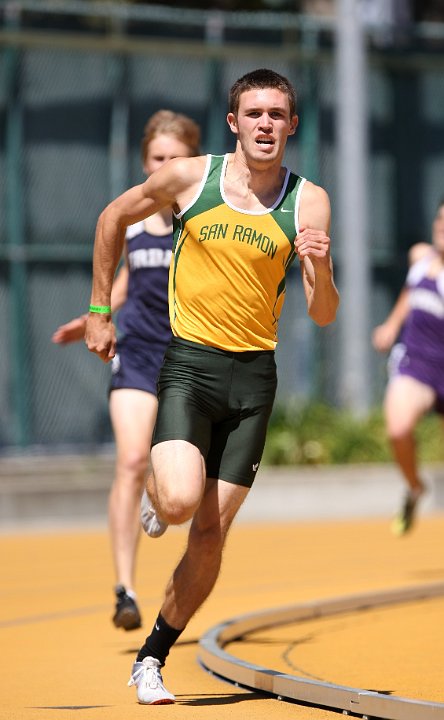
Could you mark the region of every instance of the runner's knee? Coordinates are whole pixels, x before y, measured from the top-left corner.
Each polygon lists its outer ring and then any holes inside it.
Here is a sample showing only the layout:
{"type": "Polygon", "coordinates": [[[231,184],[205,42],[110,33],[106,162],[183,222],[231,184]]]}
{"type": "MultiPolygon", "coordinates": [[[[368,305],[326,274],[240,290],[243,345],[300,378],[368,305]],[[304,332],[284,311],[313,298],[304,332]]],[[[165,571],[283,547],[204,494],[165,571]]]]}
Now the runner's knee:
{"type": "Polygon", "coordinates": [[[136,450],[131,451],[120,455],[117,460],[117,467],[122,477],[128,478],[138,483],[142,483],[145,482],[148,468],[148,460],[147,453],[136,450]]]}
{"type": "Polygon", "coordinates": [[[195,497],[192,493],[186,494],[178,492],[176,488],[171,488],[167,490],[163,489],[158,495],[158,508],[160,515],[165,522],[172,525],[178,525],[184,523],[192,518],[200,502],[200,498],[195,497]]]}

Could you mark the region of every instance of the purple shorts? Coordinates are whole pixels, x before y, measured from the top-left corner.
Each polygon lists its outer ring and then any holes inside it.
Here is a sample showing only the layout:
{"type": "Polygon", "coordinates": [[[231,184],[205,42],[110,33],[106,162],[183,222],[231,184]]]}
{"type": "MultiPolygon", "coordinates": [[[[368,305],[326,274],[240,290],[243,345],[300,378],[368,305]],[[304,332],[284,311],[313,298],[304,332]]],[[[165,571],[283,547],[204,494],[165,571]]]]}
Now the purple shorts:
{"type": "Polygon", "coordinates": [[[429,387],[435,392],[436,396],[434,410],[438,413],[444,415],[444,373],[442,365],[428,361],[425,357],[421,357],[416,355],[410,355],[405,344],[401,343],[397,343],[393,347],[388,360],[388,372],[389,378],[393,378],[399,375],[409,376],[429,387]]]}
{"type": "Polygon", "coordinates": [[[112,376],[110,386],[110,391],[118,389],[135,389],[144,391],[157,396],[157,383],[166,348],[162,345],[156,345],[138,340],[130,336],[126,336],[117,341],[117,352],[111,363],[112,376]]]}

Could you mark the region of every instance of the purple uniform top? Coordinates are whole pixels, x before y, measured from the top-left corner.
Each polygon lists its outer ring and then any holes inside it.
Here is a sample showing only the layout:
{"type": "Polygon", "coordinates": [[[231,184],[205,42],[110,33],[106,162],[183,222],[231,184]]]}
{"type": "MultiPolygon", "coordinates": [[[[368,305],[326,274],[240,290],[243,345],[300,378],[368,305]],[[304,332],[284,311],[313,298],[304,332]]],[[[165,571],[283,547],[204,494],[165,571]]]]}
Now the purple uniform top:
{"type": "Polygon", "coordinates": [[[433,363],[440,363],[444,368],[444,270],[435,278],[427,277],[429,267],[434,258],[434,253],[430,253],[414,264],[408,273],[406,283],[409,290],[409,297],[410,311],[402,330],[401,341],[406,347],[409,355],[421,357],[433,363]]]}
{"type": "Polygon", "coordinates": [[[140,341],[165,348],[171,337],[171,331],[168,310],[168,280],[169,268],[172,252],[172,232],[158,237],[146,231],[143,221],[127,227],[126,237],[128,253],[127,257],[129,273],[127,299],[119,312],[117,322],[120,336],[129,336],[140,341]]]}
{"type": "Polygon", "coordinates": [[[389,378],[393,379],[400,375],[410,377],[431,388],[435,394],[434,408],[439,414],[444,415],[444,270],[435,278],[427,277],[429,267],[435,256],[433,251],[412,266],[407,277],[406,284],[409,291],[409,300],[410,310],[401,332],[400,341],[394,345],[390,354],[388,364],[389,378]]]}

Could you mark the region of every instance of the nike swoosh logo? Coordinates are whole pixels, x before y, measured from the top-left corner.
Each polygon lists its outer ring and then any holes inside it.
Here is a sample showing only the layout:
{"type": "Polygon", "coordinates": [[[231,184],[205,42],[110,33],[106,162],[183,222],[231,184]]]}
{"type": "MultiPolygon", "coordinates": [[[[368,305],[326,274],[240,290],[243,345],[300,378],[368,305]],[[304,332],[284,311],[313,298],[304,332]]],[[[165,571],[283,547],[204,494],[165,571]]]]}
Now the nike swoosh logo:
{"type": "Polygon", "coordinates": [[[286,209],[282,207],[280,208],[281,212],[291,213],[294,212],[294,211],[290,209],[286,209]]]}

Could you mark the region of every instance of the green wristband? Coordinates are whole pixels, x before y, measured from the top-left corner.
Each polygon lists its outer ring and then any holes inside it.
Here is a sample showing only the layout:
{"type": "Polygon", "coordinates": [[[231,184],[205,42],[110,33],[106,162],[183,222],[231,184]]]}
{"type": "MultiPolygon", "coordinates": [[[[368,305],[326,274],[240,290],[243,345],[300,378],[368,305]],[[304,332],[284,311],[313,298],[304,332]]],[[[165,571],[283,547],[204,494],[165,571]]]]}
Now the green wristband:
{"type": "Polygon", "coordinates": [[[91,313],[106,314],[111,314],[111,306],[90,305],[89,308],[89,312],[91,313]]]}

